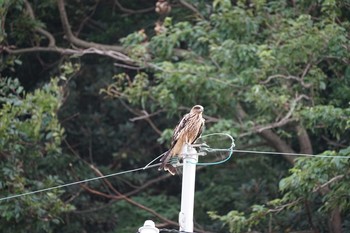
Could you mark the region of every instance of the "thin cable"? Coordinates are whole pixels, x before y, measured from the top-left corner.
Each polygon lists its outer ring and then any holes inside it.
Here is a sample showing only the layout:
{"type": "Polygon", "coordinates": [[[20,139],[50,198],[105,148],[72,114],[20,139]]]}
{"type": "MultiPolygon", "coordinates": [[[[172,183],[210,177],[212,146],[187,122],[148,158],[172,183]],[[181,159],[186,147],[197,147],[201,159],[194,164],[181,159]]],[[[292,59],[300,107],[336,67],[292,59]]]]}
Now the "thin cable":
{"type": "Polygon", "coordinates": [[[220,149],[218,148],[210,148],[205,144],[206,145],[202,150],[202,151],[207,152],[225,151],[226,153],[226,151],[230,152],[228,156],[224,159],[219,161],[213,162],[207,162],[203,163],[199,162],[195,162],[187,161],[188,163],[192,163],[201,166],[209,166],[222,164],[228,161],[231,157],[233,153],[235,145],[235,141],[231,135],[226,133],[211,133],[213,134],[208,134],[200,137],[203,138],[209,137],[215,135],[222,135],[229,138],[231,140],[231,144],[229,148],[220,149]]]}
{"type": "Polygon", "coordinates": [[[280,155],[300,156],[308,157],[325,158],[335,158],[350,159],[350,156],[340,156],[322,155],[315,155],[311,154],[297,153],[279,152],[263,151],[256,151],[244,150],[240,150],[234,149],[233,152],[244,153],[262,154],[280,155]]]}
{"type": "Polygon", "coordinates": [[[0,198],[0,202],[2,201],[9,200],[15,198],[21,197],[38,193],[49,191],[56,189],[62,188],[79,184],[93,181],[110,177],[121,175],[138,171],[148,169],[159,166],[161,164],[159,163],[157,164],[151,165],[146,168],[143,167],[129,170],[115,173],[110,174],[98,177],[91,178],[79,181],[69,183],[55,186],[38,190],[28,192],[20,194],[0,198]]]}
{"type": "MultiPolygon", "coordinates": [[[[233,141],[230,148],[225,149],[205,148],[206,152],[225,151],[230,151],[229,156],[223,160],[215,162],[201,163],[194,163],[198,165],[205,166],[216,165],[224,163],[229,160],[232,156],[233,152],[242,153],[263,154],[278,155],[301,156],[307,157],[324,158],[333,158],[350,159],[350,156],[340,156],[318,155],[298,153],[277,152],[265,151],[258,151],[242,150],[232,149],[235,147],[234,140],[231,135],[224,133],[215,133],[202,136],[202,138],[214,135],[224,135],[228,137],[233,141]]],[[[121,175],[138,171],[148,169],[159,166],[161,163],[149,165],[154,161],[162,155],[160,155],[155,159],[145,166],[143,167],[106,175],[69,183],[43,189],[37,190],[15,195],[0,198],[0,202],[3,201],[34,194],[49,191],[56,189],[62,188],[79,184],[93,181],[105,178],[121,175]]],[[[182,164],[178,165],[182,167],[182,164]]]]}
{"type": "Polygon", "coordinates": [[[148,168],[152,163],[161,157],[166,153],[168,152],[164,152],[164,153],[160,155],[147,164],[143,169],[144,170],[148,168]]]}
{"type": "MultiPolygon", "coordinates": [[[[195,164],[201,166],[206,166],[219,165],[224,163],[228,161],[231,157],[233,153],[233,150],[230,150],[230,152],[228,156],[229,157],[227,157],[224,159],[219,161],[213,162],[208,162],[204,163],[198,162],[193,164],[195,164]]],[[[193,162],[187,161],[188,162],[192,163],[193,162]]]]}

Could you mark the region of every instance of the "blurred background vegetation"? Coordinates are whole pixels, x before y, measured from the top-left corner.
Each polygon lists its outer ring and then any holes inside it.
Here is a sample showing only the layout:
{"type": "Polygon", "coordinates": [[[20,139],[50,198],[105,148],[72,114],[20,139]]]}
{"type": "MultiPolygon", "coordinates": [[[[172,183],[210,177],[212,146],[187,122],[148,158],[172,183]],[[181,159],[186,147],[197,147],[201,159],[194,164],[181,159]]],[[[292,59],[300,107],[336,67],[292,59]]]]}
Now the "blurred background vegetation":
{"type": "MultiPolygon", "coordinates": [[[[337,233],[350,231],[350,160],[338,156],[350,156],[350,0],[213,0],[141,0],[137,1],[115,0],[0,0],[1,31],[0,96],[0,195],[4,197],[121,171],[142,167],[167,149],[173,128],[181,117],[196,103],[205,106],[206,133],[227,132],[235,138],[236,149],[290,153],[321,154],[324,158],[306,158],[284,155],[236,153],[230,161],[222,165],[200,168],[197,173],[195,208],[195,232],[328,232],[337,233]]],[[[114,232],[123,233],[136,232],[146,219],[153,219],[160,228],[177,228],[181,189],[181,176],[170,176],[154,169],[3,201],[0,204],[0,232],[114,232]]]]}

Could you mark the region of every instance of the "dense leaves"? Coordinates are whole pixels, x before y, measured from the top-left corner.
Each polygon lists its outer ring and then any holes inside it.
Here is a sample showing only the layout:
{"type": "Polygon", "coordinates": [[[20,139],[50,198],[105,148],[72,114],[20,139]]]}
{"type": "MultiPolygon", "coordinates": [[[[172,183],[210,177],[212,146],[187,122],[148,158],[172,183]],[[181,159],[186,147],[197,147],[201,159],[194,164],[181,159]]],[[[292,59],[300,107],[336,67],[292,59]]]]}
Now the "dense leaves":
{"type": "MultiPolygon", "coordinates": [[[[349,160],[342,157],[349,156],[350,120],[350,41],[349,36],[350,2],[337,0],[309,1],[254,0],[250,1],[204,0],[172,1],[168,14],[158,14],[154,11],[155,1],[36,1],[19,0],[0,2],[1,25],[0,140],[0,188],[2,197],[110,173],[141,167],[166,150],[174,126],[182,115],[195,103],[205,106],[206,133],[227,132],[234,136],[238,149],[291,153],[318,154],[326,158],[234,153],[232,160],[222,165],[198,169],[195,215],[196,231],[231,232],[284,232],[295,231],[334,232],[349,231],[349,160]],[[50,79],[54,76],[60,77],[60,81],[50,79]]],[[[181,178],[164,176],[155,169],[18,198],[2,202],[0,228],[5,232],[134,232],[148,218],[168,228],[175,228],[179,209],[181,178]]]]}
{"type": "MultiPolygon", "coordinates": [[[[23,88],[19,85],[18,80],[6,79],[1,79],[1,99],[2,107],[0,112],[1,126],[0,131],[1,137],[0,141],[1,163],[1,177],[0,188],[2,197],[4,197],[54,186],[63,183],[62,178],[66,175],[59,170],[67,167],[67,158],[62,153],[60,146],[64,131],[60,126],[56,113],[62,101],[62,95],[56,80],[31,93],[24,93],[23,88]]],[[[5,232],[51,231],[60,221],[60,217],[63,212],[71,211],[73,207],[61,199],[64,190],[53,190],[42,194],[19,197],[8,201],[4,200],[0,207],[1,211],[1,219],[0,228],[5,232]]]]}

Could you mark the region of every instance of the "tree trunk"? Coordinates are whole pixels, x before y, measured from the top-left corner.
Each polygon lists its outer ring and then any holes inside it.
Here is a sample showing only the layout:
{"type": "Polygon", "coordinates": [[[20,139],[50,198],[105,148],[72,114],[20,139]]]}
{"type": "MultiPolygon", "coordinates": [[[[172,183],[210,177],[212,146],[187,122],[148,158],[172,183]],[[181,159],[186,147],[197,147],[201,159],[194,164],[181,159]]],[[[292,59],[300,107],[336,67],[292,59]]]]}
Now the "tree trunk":
{"type": "Polygon", "coordinates": [[[331,213],[330,223],[329,221],[330,228],[330,232],[333,233],[342,233],[342,226],[341,213],[339,207],[334,208],[331,213]]]}

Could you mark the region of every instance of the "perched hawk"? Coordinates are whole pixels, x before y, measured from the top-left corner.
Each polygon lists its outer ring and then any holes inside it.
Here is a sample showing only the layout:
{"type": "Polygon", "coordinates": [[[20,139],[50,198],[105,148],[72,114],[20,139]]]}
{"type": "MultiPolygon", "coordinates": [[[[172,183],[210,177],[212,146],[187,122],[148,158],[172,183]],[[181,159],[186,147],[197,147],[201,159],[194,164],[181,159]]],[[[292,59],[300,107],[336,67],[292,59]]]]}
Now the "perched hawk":
{"type": "Polygon", "coordinates": [[[164,154],[160,161],[162,162],[158,170],[162,170],[169,171],[173,176],[176,172],[175,168],[172,165],[168,163],[171,157],[176,156],[180,156],[182,148],[185,144],[193,144],[200,136],[203,130],[205,121],[202,115],[204,108],[200,105],[195,105],[190,112],[186,114],[175,128],[173,134],[170,149],[166,152],[164,154]]]}

